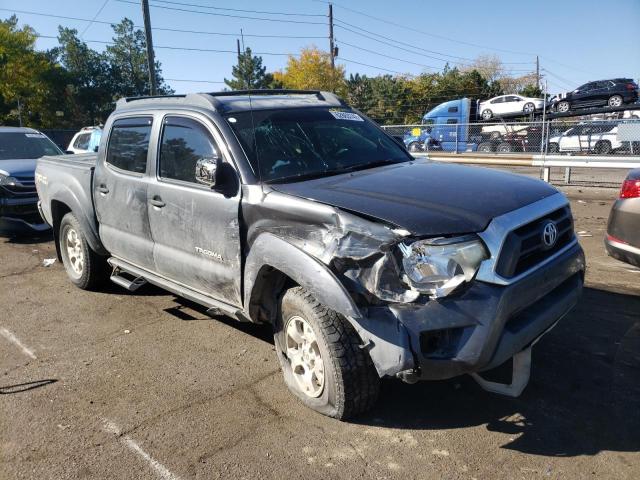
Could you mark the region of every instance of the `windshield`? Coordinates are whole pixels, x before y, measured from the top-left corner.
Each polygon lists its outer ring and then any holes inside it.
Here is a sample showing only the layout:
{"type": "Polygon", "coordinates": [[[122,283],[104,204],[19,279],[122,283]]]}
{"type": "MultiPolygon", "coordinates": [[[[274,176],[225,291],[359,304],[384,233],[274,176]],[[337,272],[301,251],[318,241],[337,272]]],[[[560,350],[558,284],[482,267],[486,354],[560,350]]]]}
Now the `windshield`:
{"type": "Polygon", "coordinates": [[[56,145],[43,134],[35,132],[4,132],[0,134],[0,160],[21,159],[36,159],[46,155],[59,155],[63,153],[56,145]]]}
{"type": "Polygon", "coordinates": [[[349,109],[333,109],[316,107],[234,113],[226,115],[226,119],[236,134],[255,172],[260,172],[261,180],[267,182],[292,181],[341,173],[361,169],[369,168],[387,163],[394,163],[412,160],[411,156],[391,138],[366,119],[349,109]]]}

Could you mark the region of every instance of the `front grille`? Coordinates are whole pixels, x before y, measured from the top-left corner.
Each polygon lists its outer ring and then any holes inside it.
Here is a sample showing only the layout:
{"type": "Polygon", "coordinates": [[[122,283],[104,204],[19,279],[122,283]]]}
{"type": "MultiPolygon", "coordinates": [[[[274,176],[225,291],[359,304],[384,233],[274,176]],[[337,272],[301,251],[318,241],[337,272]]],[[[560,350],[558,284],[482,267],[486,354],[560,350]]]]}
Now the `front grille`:
{"type": "Polygon", "coordinates": [[[571,242],[574,238],[573,221],[569,207],[563,207],[512,231],[507,235],[496,266],[496,272],[504,278],[511,278],[528,270],[555,253],[571,242]],[[557,240],[553,247],[547,248],[543,241],[543,228],[550,220],[555,223],[558,231],[557,240]]]}
{"type": "Polygon", "coordinates": [[[33,177],[29,177],[15,176],[15,177],[20,183],[20,185],[3,185],[2,187],[11,194],[15,196],[26,196],[30,195],[32,196],[36,194],[35,182],[33,177]]]}

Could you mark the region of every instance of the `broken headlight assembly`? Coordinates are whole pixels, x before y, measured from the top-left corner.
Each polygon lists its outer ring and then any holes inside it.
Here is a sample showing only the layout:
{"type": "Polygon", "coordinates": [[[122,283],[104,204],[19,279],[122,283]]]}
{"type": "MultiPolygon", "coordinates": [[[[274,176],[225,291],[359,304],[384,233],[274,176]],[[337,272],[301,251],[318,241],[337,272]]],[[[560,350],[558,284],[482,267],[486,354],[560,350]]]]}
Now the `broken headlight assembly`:
{"type": "Polygon", "coordinates": [[[472,235],[458,238],[439,238],[424,240],[419,240],[409,244],[403,243],[399,244],[404,272],[403,279],[414,290],[428,294],[432,297],[437,298],[446,296],[453,292],[458,286],[473,279],[482,261],[486,260],[489,256],[482,242],[478,237],[472,235]]]}

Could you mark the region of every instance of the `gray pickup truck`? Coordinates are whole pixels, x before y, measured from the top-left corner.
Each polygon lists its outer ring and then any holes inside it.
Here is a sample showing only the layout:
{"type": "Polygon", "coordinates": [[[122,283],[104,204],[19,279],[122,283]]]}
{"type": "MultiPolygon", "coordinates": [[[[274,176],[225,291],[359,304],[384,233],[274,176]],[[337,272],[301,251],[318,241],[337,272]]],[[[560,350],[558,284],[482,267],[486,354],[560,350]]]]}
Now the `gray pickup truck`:
{"type": "Polygon", "coordinates": [[[288,388],[310,408],[341,420],[369,409],[376,401],[381,377],[394,377],[410,382],[471,374],[485,390],[518,396],[529,380],[532,345],[576,304],[584,279],[584,256],[573,230],[572,214],[565,196],[541,181],[483,168],[441,164],[412,158],[400,143],[342,100],[329,92],[276,90],[232,92],[121,99],[107,122],[97,154],[44,157],[37,162],[36,179],[42,217],[53,227],[57,252],[72,282],[82,289],[94,289],[105,277],[131,291],[148,282],[203,305],[211,315],[227,315],[241,321],[272,324],[277,353],[288,388]],[[511,382],[490,382],[481,373],[513,359],[511,382]]]}

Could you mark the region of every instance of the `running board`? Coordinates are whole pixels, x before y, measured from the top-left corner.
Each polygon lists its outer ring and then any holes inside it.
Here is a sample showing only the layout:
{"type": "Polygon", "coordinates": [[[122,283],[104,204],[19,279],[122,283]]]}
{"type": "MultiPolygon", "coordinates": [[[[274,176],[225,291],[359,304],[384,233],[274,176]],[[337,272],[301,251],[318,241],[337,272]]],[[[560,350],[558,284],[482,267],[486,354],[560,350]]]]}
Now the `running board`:
{"type": "Polygon", "coordinates": [[[483,378],[477,373],[471,373],[472,378],[485,390],[494,393],[500,394],[511,397],[518,397],[522,392],[529,382],[531,367],[531,354],[532,348],[531,346],[513,356],[512,378],[511,383],[508,384],[489,381],[483,378]]]}
{"type": "Polygon", "coordinates": [[[111,257],[107,261],[114,269],[114,275],[110,278],[115,283],[129,289],[127,285],[128,280],[119,274],[115,275],[116,272],[122,271],[136,278],[136,280],[141,279],[145,283],[150,283],[177,295],[185,298],[208,308],[207,312],[210,316],[223,315],[229,316],[243,322],[252,322],[242,308],[214,299],[181,284],[177,283],[117,258],[111,257]]]}

